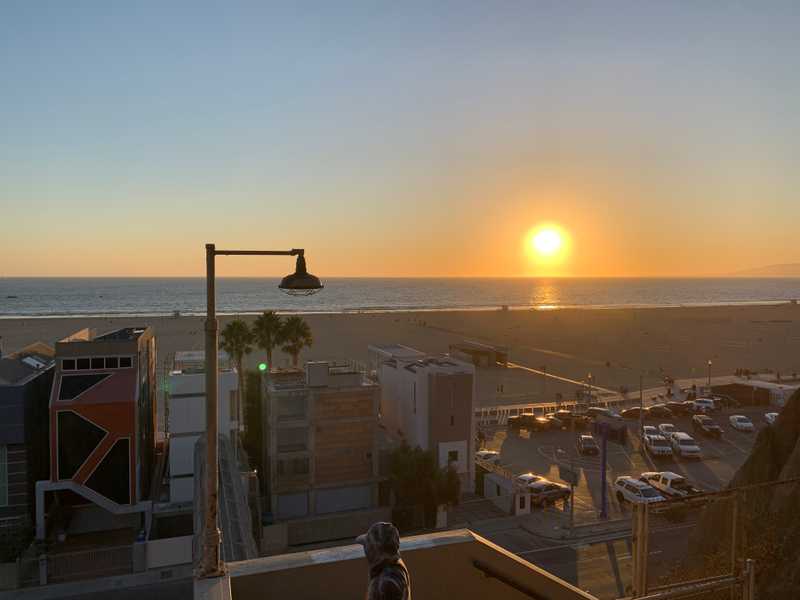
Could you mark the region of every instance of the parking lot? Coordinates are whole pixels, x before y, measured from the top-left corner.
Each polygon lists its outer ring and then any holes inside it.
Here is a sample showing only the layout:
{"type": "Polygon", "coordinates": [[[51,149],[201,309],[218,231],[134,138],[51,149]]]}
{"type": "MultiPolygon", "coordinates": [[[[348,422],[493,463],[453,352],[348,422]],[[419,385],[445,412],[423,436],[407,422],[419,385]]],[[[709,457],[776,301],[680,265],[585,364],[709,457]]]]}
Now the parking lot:
{"type": "MultiPolygon", "coordinates": [[[[719,490],[724,487],[748,456],[759,429],[766,426],[762,415],[770,409],[760,407],[731,409],[712,413],[711,417],[725,430],[720,439],[712,439],[693,432],[689,415],[668,419],[646,420],[645,424],[657,425],[663,422],[672,422],[677,430],[689,433],[698,441],[702,452],[702,460],[670,457],[654,461],[640,446],[638,434],[639,421],[623,421],[628,429],[628,442],[624,445],[609,441],[607,447],[608,516],[612,518],[622,516],[628,509],[619,505],[611,490],[615,478],[623,474],[638,477],[644,471],[671,471],[683,475],[696,486],[709,491],[719,490]],[[730,426],[728,417],[732,414],[742,414],[750,417],[756,427],[756,433],[739,432],[730,426]]],[[[530,471],[557,482],[563,482],[567,477],[566,470],[573,468],[578,477],[574,500],[575,519],[577,523],[595,520],[601,509],[601,460],[599,456],[580,456],[575,449],[575,435],[570,431],[511,432],[497,427],[488,437],[486,448],[499,451],[501,463],[516,474],[530,471]]]]}

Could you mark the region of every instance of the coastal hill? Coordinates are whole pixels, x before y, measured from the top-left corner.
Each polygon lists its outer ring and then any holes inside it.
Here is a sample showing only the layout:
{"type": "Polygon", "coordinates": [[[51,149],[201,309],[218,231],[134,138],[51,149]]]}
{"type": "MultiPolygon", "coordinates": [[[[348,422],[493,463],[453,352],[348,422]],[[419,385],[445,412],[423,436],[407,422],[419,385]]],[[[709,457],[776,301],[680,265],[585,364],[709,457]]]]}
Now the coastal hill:
{"type": "Polygon", "coordinates": [[[730,274],[735,277],[800,277],[800,263],[790,263],[786,264],[777,264],[754,268],[738,271],[730,274]]]}
{"type": "MultiPolygon", "coordinates": [[[[779,486],[752,489],[740,499],[739,518],[741,542],[739,555],[756,559],[756,575],[757,597],[764,600],[775,600],[798,597],[800,586],[800,522],[797,518],[797,507],[800,500],[800,484],[792,483],[779,486]]],[[[800,477],[800,392],[796,392],[789,400],[774,425],[762,429],[748,459],[735,474],[728,487],[734,488],[800,477]]],[[[725,548],[729,542],[730,503],[723,502],[708,507],[692,536],[693,555],[686,557],[683,568],[691,571],[691,565],[704,565],[706,569],[715,569],[715,559],[720,558],[720,541],[725,548]]]]}

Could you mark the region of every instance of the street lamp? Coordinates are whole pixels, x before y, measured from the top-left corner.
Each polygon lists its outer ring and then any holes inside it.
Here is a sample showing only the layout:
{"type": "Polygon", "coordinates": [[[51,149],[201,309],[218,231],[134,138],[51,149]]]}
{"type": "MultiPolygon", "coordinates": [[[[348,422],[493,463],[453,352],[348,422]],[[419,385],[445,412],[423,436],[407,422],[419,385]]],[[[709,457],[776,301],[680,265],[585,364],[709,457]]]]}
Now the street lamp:
{"type": "Polygon", "coordinates": [[[215,289],[215,256],[297,256],[295,272],[283,278],[278,288],[290,295],[310,295],[324,288],[318,278],[307,272],[303,249],[295,249],[284,251],[237,250],[217,250],[214,244],[206,244],[207,316],[205,326],[205,371],[207,436],[206,453],[206,499],[205,526],[202,555],[199,567],[199,576],[208,578],[222,575],[223,571],[220,556],[220,546],[221,536],[217,524],[219,481],[218,483],[218,408],[218,322],[216,316],[215,289]]]}
{"type": "Polygon", "coordinates": [[[707,384],[710,389],[711,385],[711,371],[712,361],[709,359],[707,364],[708,368],[708,380],[707,384]]]}

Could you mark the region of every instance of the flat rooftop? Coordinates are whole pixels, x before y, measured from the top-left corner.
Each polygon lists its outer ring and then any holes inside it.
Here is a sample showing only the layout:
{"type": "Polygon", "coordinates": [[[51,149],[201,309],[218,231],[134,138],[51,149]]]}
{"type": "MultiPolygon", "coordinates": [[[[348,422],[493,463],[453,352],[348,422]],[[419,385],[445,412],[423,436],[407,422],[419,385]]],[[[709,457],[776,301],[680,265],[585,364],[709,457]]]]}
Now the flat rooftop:
{"type": "Polygon", "coordinates": [[[122,328],[96,336],[93,341],[132,341],[137,340],[147,329],[146,325],[142,327],[132,327],[122,328]]]}

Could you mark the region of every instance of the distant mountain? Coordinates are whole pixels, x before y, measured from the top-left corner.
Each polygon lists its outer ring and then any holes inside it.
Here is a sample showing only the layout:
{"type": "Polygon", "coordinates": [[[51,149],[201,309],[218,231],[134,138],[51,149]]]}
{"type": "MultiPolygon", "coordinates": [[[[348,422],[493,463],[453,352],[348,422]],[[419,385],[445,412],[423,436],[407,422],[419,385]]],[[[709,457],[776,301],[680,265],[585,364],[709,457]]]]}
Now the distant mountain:
{"type": "Polygon", "coordinates": [[[741,277],[800,277],[800,263],[791,263],[787,264],[778,264],[743,270],[732,273],[732,276],[741,277]]]}

